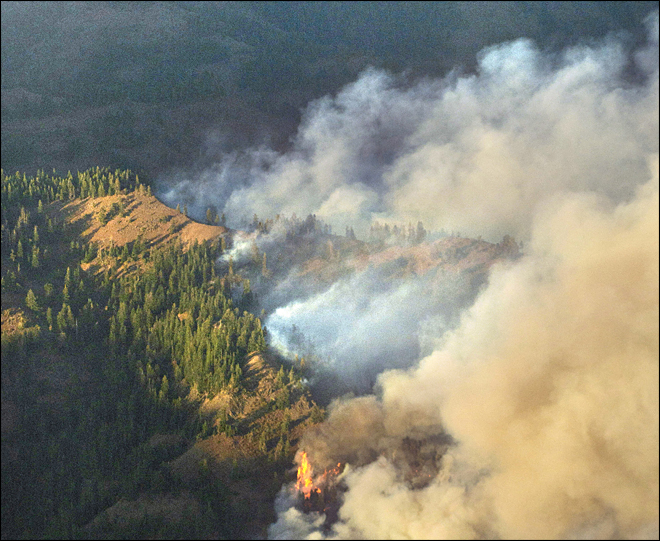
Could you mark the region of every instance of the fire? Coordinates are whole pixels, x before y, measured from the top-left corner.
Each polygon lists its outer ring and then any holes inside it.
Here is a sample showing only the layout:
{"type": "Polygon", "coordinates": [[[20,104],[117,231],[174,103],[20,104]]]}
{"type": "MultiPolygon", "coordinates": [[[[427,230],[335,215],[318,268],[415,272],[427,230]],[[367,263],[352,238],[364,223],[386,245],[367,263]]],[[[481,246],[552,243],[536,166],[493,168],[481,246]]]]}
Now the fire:
{"type": "Polygon", "coordinates": [[[309,460],[306,452],[302,452],[300,465],[297,472],[297,479],[296,486],[297,490],[303,493],[305,499],[309,499],[312,493],[321,494],[322,491],[320,486],[327,484],[329,477],[333,478],[339,474],[341,463],[338,463],[336,467],[325,471],[314,480],[313,473],[313,468],[309,460]]]}
{"type": "Polygon", "coordinates": [[[311,493],[314,489],[312,477],[313,473],[313,469],[307,458],[307,453],[303,452],[300,466],[298,467],[296,488],[304,494],[305,499],[309,498],[311,493]]]}

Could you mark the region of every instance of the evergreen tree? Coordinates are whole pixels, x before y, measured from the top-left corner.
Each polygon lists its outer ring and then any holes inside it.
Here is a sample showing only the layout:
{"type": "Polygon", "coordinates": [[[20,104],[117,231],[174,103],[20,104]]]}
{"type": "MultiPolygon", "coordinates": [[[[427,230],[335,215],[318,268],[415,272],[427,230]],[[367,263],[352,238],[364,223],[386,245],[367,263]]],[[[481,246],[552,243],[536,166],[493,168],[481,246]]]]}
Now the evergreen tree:
{"type": "Polygon", "coordinates": [[[33,246],[32,252],[31,265],[35,269],[39,267],[39,249],[37,246],[33,246]]]}
{"type": "Polygon", "coordinates": [[[166,375],[164,375],[161,381],[161,386],[159,394],[159,400],[164,403],[167,399],[169,391],[169,385],[168,380],[166,375]]]}
{"type": "Polygon", "coordinates": [[[284,386],[285,384],[285,377],[284,368],[282,364],[276,376],[275,382],[277,387],[280,388],[284,386]]]}
{"type": "Polygon", "coordinates": [[[51,331],[53,330],[53,320],[52,311],[51,307],[48,307],[46,313],[46,317],[50,332],[51,331]]]}
{"type": "Polygon", "coordinates": [[[29,290],[26,297],[26,305],[30,310],[37,311],[39,307],[38,306],[37,302],[36,297],[32,289],[29,289],[29,290]]]}
{"type": "Polygon", "coordinates": [[[60,332],[65,332],[67,327],[67,304],[63,303],[61,311],[58,314],[56,320],[57,320],[58,328],[60,332]]]}
{"type": "Polygon", "coordinates": [[[64,302],[66,303],[70,302],[70,293],[68,285],[65,283],[62,293],[62,297],[64,302]]]}

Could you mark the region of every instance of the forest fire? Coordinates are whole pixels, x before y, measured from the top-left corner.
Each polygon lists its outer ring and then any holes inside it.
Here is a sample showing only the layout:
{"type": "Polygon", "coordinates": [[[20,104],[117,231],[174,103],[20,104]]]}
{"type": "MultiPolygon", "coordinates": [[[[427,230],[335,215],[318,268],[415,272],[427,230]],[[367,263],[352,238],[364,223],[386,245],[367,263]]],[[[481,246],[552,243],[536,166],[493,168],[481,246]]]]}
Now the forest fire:
{"type": "Polygon", "coordinates": [[[327,505],[336,498],[335,480],[341,471],[341,463],[338,463],[336,467],[326,470],[315,478],[314,475],[314,470],[309,460],[306,452],[302,452],[300,466],[298,467],[297,476],[296,489],[304,495],[303,504],[304,511],[327,511],[327,505]]]}
{"type": "Polygon", "coordinates": [[[309,499],[312,491],[316,491],[320,489],[314,487],[312,477],[313,473],[313,469],[307,458],[307,453],[303,451],[300,466],[298,467],[296,488],[303,493],[305,499],[309,499]]]}

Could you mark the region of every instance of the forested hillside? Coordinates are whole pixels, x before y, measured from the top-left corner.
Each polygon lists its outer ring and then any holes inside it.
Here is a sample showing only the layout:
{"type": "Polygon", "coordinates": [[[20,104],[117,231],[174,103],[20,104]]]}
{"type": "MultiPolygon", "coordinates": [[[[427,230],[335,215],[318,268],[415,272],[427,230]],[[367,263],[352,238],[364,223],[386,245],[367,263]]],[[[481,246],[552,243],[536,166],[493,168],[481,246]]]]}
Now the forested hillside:
{"type": "Polygon", "coordinates": [[[249,282],[231,267],[221,276],[215,263],[231,240],[223,226],[206,226],[206,241],[186,242],[179,232],[195,224],[181,213],[152,202],[149,189],[130,171],[99,169],[63,176],[39,172],[33,177],[2,173],[2,505],[3,538],[67,537],[249,537],[261,534],[272,518],[272,500],[291,461],[297,440],[305,425],[322,420],[323,411],[313,404],[295,368],[285,369],[267,352],[266,331],[259,316],[253,315],[249,282]],[[244,524],[248,513],[253,518],[248,529],[244,524]]]}

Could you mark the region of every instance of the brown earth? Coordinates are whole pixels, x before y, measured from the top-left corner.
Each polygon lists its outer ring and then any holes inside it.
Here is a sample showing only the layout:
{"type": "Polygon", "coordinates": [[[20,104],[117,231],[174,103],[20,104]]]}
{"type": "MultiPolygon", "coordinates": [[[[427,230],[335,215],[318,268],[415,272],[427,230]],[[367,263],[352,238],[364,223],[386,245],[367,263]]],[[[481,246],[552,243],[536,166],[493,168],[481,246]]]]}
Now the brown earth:
{"type": "MultiPolygon", "coordinates": [[[[293,404],[285,410],[271,408],[272,402],[283,390],[276,383],[278,364],[265,354],[251,354],[244,365],[245,382],[243,390],[236,393],[226,390],[211,397],[203,397],[192,391],[190,400],[200,400],[199,413],[213,424],[226,413],[233,419],[232,424],[238,427],[238,434],[230,437],[223,433],[216,434],[196,442],[182,454],[173,451],[186,442],[174,434],[156,434],[149,440],[151,448],[172,448],[174,458],[163,464],[175,479],[190,487],[205,482],[209,478],[217,480],[231,493],[227,511],[234,521],[241,522],[241,538],[264,538],[267,528],[275,519],[272,503],[275,494],[284,481],[291,481],[292,472],[282,475],[280,466],[268,459],[256,434],[268,433],[267,449],[272,450],[279,437],[279,428],[287,416],[290,423],[288,438],[294,453],[298,441],[311,422],[309,418],[313,407],[308,393],[298,385],[288,385],[293,404]]],[[[199,518],[203,510],[199,508],[199,502],[184,491],[179,496],[142,494],[134,501],[122,500],[104,511],[86,526],[85,530],[97,537],[105,532],[114,532],[145,521],[166,517],[166,523],[174,525],[187,516],[199,518]]]]}
{"type": "Polygon", "coordinates": [[[460,275],[467,281],[477,285],[487,278],[490,267],[496,263],[520,257],[517,243],[509,237],[496,244],[480,240],[458,237],[446,237],[434,241],[411,245],[380,246],[376,244],[368,245],[359,241],[351,241],[353,246],[348,247],[336,241],[332,241],[342,249],[342,256],[336,255],[331,258],[314,254],[302,263],[298,275],[302,279],[329,286],[343,276],[355,271],[359,272],[371,268],[384,268],[389,278],[404,278],[414,275],[421,276],[431,272],[436,272],[439,279],[448,274],[460,275]]]}
{"type": "Polygon", "coordinates": [[[2,334],[11,334],[21,329],[25,326],[26,319],[22,310],[15,308],[8,308],[10,309],[3,310],[1,316],[1,330],[2,334]]]}
{"type": "Polygon", "coordinates": [[[119,246],[132,242],[139,236],[150,246],[154,246],[177,239],[181,240],[184,244],[192,244],[195,240],[199,242],[215,239],[228,233],[227,229],[223,227],[198,223],[179,212],[166,206],[152,195],[135,192],[127,195],[117,195],[79,200],[75,200],[65,204],[54,204],[52,211],[62,213],[68,223],[80,231],[83,238],[88,241],[93,241],[104,247],[112,245],[119,246]],[[103,226],[98,219],[98,214],[102,209],[109,213],[113,204],[121,205],[122,201],[125,207],[126,217],[117,213],[103,226]]]}

